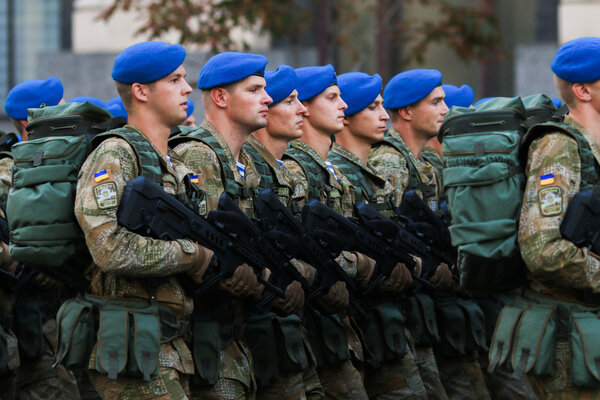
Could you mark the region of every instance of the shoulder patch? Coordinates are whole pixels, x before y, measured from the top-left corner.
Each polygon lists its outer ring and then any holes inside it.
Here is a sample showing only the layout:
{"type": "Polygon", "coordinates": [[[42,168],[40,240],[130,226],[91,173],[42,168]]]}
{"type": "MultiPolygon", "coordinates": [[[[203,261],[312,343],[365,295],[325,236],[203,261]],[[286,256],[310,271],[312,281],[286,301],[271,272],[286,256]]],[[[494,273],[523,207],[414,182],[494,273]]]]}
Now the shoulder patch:
{"type": "Polygon", "coordinates": [[[560,187],[556,186],[549,187],[545,187],[539,190],[538,195],[539,200],[540,204],[540,211],[543,216],[550,216],[559,215],[562,211],[562,191],[560,187]]]}
{"type": "Polygon", "coordinates": [[[116,184],[113,182],[107,182],[94,187],[94,193],[97,204],[100,209],[107,209],[112,208],[118,206],[117,197],[116,184]]]}

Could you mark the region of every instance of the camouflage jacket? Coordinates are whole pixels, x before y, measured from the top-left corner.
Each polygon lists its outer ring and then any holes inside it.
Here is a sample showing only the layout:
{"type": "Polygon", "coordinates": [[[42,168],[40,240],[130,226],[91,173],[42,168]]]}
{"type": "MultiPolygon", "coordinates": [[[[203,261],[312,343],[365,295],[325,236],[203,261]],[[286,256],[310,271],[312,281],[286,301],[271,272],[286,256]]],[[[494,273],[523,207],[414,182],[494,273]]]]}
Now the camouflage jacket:
{"type": "Polygon", "coordinates": [[[438,171],[432,163],[428,161],[422,152],[420,157],[418,158],[411,152],[399,132],[392,127],[387,131],[385,140],[374,145],[368,159],[370,165],[381,174],[380,175],[390,180],[398,196],[401,198],[405,190],[409,189],[413,189],[435,210],[441,195],[442,188],[440,171],[438,171]],[[417,174],[417,182],[411,182],[411,166],[414,166],[413,172],[417,174]],[[399,146],[404,148],[406,152],[402,152],[388,142],[392,142],[399,146]],[[423,195],[425,191],[430,192],[428,197],[423,195]],[[431,188],[431,190],[423,190],[427,187],[431,188]]]}
{"type": "MultiPolygon", "coordinates": [[[[128,182],[140,174],[134,149],[124,140],[119,138],[107,138],[87,158],[79,173],[75,204],[75,214],[83,232],[94,262],[88,269],[87,274],[91,280],[91,294],[105,297],[150,299],[147,278],[162,278],[155,292],[158,301],[168,306],[180,317],[189,317],[193,308],[192,300],[187,296],[175,274],[188,271],[194,264],[196,245],[188,240],[169,241],[152,239],[133,233],[117,224],[117,211],[124,189],[128,182]],[[96,182],[94,174],[100,171],[106,171],[106,178],[96,182]]],[[[153,146],[163,166],[163,189],[173,195],[184,192],[183,178],[190,173],[177,157],[175,153],[169,152],[168,157],[153,146]]],[[[185,373],[193,373],[193,364],[190,352],[179,337],[172,342],[161,345],[160,365],[174,368],[185,373]]],[[[134,127],[126,125],[150,142],[143,132],[134,127]]]]}
{"type": "MultiPolygon", "coordinates": [[[[571,299],[574,289],[590,289],[600,292],[600,259],[586,248],[579,248],[570,242],[562,238],[559,228],[573,196],[580,191],[581,177],[581,164],[577,143],[574,139],[563,133],[556,132],[545,135],[533,141],[529,148],[527,164],[525,171],[527,181],[521,211],[518,240],[522,255],[530,274],[530,285],[533,290],[571,299]],[[542,182],[540,176],[553,174],[553,183],[542,182]]],[[[595,160],[600,162],[600,146],[584,128],[567,116],[564,122],[577,128],[590,145],[595,160]]]]}

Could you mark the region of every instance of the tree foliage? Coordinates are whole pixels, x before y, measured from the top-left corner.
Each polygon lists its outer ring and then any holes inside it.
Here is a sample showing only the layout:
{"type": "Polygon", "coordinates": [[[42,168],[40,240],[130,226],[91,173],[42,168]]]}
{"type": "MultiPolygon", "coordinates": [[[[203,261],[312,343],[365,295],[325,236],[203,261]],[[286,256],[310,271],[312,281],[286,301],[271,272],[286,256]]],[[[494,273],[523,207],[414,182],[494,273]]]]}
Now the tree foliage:
{"type": "MultiPolygon", "coordinates": [[[[231,34],[234,28],[270,34],[278,38],[284,37],[295,43],[300,34],[308,29],[315,29],[328,35],[324,40],[331,46],[338,46],[342,52],[345,47],[351,48],[351,41],[336,29],[336,17],[343,15],[346,23],[358,20],[363,12],[365,0],[309,0],[302,2],[295,0],[112,0],[112,4],[100,14],[100,18],[108,20],[119,10],[136,12],[143,23],[136,33],[148,35],[152,39],[161,37],[165,33],[178,32],[180,44],[208,45],[215,52],[249,46],[245,41],[235,42],[231,34]],[[326,10],[330,17],[325,19],[315,16],[315,10],[326,10]],[[323,23],[330,24],[326,27],[318,26],[323,23]]],[[[500,31],[498,21],[494,13],[492,0],[469,0],[465,1],[447,0],[389,0],[385,2],[390,10],[374,29],[395,32],[393,39],[404,46],[405,62],[415,61],[422,62],[424,55],[431,44],[436,43],[447,45],[463,60],[498,58],[502,56],[500,31]],[[412,3],[434,9],[433,18],[422,21],[411,21],[394,17],[401,8],[412,3]]],[[[371,0],[373,12],[378,7],[378,1],[371,0]]]]}

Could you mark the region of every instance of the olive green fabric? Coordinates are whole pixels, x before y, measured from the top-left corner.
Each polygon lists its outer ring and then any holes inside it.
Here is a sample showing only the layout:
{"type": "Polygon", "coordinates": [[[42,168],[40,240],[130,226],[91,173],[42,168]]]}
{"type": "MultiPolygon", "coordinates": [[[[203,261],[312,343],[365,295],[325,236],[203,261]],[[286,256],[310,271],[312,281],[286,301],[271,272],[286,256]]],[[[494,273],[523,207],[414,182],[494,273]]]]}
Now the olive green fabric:
{"type": "Polygon", "coordinates": [[[582,387],[595,388],[600,387],[600,342],[598,339],[598,332],[600,332],[600,319],[597,312],[576,312],[571,314],[570,323],[570,332],[569,339],[571,350],[571,378],[574,385],[582,387]]]}

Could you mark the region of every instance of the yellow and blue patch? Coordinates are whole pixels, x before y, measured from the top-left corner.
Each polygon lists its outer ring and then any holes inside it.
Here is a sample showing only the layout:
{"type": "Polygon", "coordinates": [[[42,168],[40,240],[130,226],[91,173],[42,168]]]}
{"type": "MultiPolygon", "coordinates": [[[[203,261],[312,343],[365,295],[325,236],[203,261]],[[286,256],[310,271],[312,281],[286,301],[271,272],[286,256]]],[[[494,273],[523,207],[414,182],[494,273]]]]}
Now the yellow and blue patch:
{"type": "Polygon", "coordinates": [[[95,182],[100,182],[104,180],[109,178],[109,175],[106,170],[104,170],[94,173],[94,178],[95,182]]]}
{"type": "Polygon", "coordinates": [[[195,175],[190,174],[189,177],[190,181],[193,183],[198,183],[199,181],[198,177],[199,176],[195,175]]]}
{"type": "Polygon", "coordinates": [[[547,175],[542,175],[540,178],[540,185],[543,186],[549,185],[554,183],[555,182],[554,175],[552,174],[545,174],[547,175]]]}

